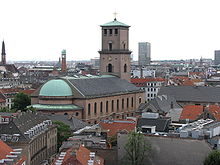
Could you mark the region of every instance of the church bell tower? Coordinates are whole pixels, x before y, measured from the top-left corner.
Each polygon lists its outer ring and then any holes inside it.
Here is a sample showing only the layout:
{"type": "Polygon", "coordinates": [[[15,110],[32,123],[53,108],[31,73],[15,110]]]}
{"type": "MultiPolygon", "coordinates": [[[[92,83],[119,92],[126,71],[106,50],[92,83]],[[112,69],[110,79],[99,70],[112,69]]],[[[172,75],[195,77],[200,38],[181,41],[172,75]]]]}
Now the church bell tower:
{"type": "Polygon", "coordinates": [[[114,21],[101,25],[102,29],[102,48],[100,52],[99,50],[100,56],[100,74],[103,75],[114,75],[126,80],[130,82],[130,76],[131,78],[130,71],[131,60],[130,57],[131,51],[129,51],[129,26],[125,24],[120,22],[115,18],[114,21]]]}

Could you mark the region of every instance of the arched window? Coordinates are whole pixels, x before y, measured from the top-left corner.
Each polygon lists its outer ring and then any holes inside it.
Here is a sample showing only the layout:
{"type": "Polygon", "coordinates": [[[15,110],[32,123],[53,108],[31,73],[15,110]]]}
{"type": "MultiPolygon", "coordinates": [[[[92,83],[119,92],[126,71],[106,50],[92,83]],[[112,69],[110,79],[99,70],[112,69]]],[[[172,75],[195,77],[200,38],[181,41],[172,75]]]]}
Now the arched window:
{"type": "Polygon", "coordinates": [[[141,96],[139,99],[139,104],[140,104],[142,100],[141,101],[141,96]]]}
{"type": "Polygon", "coordinates": [[[88,115],[91,115],[91,106],[89,102],[88,107],[88,115]]]}
{"type": "Polygon", "coordinates": [[[122,109],[124,109],[124,99],[122,99],[122,109]]]}
{"type": "Polygon", "coordinates": [[[129,106],[129,98],[127,98],[127,109],[129,106]]]}
{"type": "Polygon", "coordinates": [[[132,96],[131,108],[132,106],[133,108],[134,102],[134,100],[132,96]]]}
{"type": "Polygon", "coordinates": [[[112,113],[114,110],[114,100],[112,100],[112,105],[111,103],[112,107],[112,113]]]}
{"type": "Polygon", "coordinates": [[[103,111],[103,103],[101,101],[100,106],[100,113],[104,112],[103,111]]]}
{"type": "Polygon", "coordinates": [[[124,68],[124,72],[127,72],[127,65],[125,63],[124,68]]]}
{"type": "Polygon", "coordinates": [[[94,114],[98,113],[97,112],[97,103],[95,101],[94,106],[94,114]]]}
{"type": "Polygon", "coordinates": [[[119,111],[119,100],[117,98],[117,111],[119,111]]]}
{"type": "Polygon", "coordinates": [[[111,50],[112,52],[112,43],[111,42],[108,44],[109,48],[108,46],[110,52],[111,50]]]}
{"type": "Polygon", "coordinates": [[[80,114],[77,112],[76,111],[75,116],[78,116],[80,114]]]}
{"type": "Polygon", "coordinates": [[[106,101],[106,113],[108,113],[108,101],[106,101]]]}
{"type": "Polygon", "coordinates": [[[107,71],[111,73],[113,70],[112,64],[108,64],[108,66],[107,71]]]}
{"type": "Polygon", "coordinates": [[[68,115],[68,113],[64,113],[64,115],[68,115]]]}

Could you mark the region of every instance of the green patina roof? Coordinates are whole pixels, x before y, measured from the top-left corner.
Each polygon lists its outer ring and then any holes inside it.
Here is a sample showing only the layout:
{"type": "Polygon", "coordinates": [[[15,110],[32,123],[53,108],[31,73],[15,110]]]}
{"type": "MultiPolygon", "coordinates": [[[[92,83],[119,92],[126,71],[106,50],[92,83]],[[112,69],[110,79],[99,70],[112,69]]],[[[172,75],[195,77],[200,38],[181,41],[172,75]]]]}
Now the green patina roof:
{"type": "Polygon", "coordinates": [[[64,48],[62,51],[62,54],[66,54],[66,50],[64,48]]]}
{"type": "Polygon", "coordinates": [[[40,90],[39,95],[42,96],[72,96],[73,94],[71,89],[69,85],[63,80],[59,79],[54,79],[56,80],[51,80],[44,84],[40,90]]]}
{"type": "Polygon", "coordinates": [[[72,105],[47,105],[39,104],[35,104],[30,106],[32,106],[32,107],[37,109],[38,110],[58,110],[56,111],[63,110],[78,110],[83,108],[76,105],[70,104],[72,105]]]}
{"type": "Polygon", "coordinates": [[[117,26],[130,27],[130,26],[120,22],[115,19],[114,21],[109,22],[102,25],[101,26],[101,27],[106,26],[117,26]]]}

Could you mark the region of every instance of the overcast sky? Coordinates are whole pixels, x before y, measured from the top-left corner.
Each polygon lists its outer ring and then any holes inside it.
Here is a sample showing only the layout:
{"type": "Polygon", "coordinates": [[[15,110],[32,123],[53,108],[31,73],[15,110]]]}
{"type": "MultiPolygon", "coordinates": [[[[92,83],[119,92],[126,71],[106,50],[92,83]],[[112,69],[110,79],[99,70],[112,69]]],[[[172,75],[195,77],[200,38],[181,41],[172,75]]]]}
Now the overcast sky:
{"type": "Polygon", "coordinates": [[[138,42],[151,42],[151,54],[152,60],[184,59],[195,58],[214,58],[214,50],[220,49],[220,0],[0,0],[0,40],[5,40],[7,57],[7,60],[58,60],[62,49],[67,49],[67,60],[88,60],[95,57],[99,57],[98,50],[101,49],[101,29],[99,25],[106,23],[114,19],[113,13],[117,11],[117,20],[126,24],[130,25],[130,50],[133,51],[134,59],[137,60],[138,56],[138,42]]]}

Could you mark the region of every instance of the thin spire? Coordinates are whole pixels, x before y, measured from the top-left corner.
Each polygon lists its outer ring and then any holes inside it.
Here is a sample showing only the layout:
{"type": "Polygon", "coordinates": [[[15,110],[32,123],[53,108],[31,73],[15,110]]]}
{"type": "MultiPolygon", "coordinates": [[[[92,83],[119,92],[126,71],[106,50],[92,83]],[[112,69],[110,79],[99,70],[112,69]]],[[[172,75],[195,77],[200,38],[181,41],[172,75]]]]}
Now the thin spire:
{"type": "Polygon", "coordinates": [[[117,21],[116,16],[118,13],[116,13],[116,11],[112,14],[114,14],[114,21],[117,21]]]}
{"type": "Polygon", "coordinates": [[[2,46],[2,55],[3,55],[7,54],[5,52],[5,44],[3,39],[2,46]]]}

